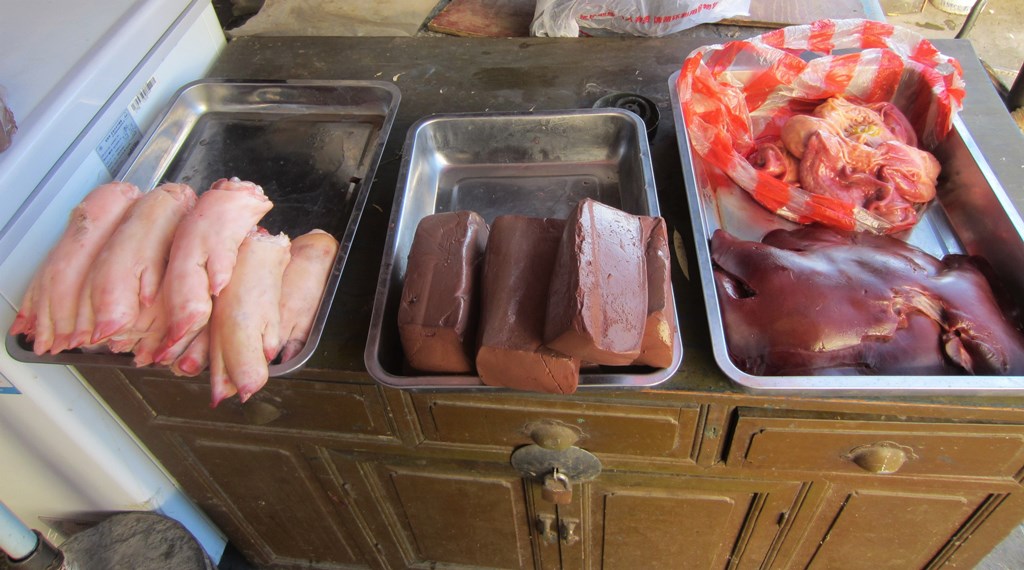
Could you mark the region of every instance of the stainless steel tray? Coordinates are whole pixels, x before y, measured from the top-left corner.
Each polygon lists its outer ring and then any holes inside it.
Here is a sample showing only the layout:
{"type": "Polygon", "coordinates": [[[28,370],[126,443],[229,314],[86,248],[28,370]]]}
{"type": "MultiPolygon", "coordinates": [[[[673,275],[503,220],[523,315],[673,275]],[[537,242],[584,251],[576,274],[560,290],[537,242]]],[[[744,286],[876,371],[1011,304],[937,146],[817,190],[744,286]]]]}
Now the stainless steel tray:
{"type": "MultiPolygon", "coordinates": [[[[283,231],[293,238],[317,227],[338,238],[340,246],[306,347],[289,361],[271,363],[270,376],[284,375],[303,366],[317,348],[390,129],[400,100],[400,92],[392,83],[369,81],[299,81],[239,82],[224,80],[200,80],[181,87],[163,117],[156,123],[117,178],[147,190],[165,181],[186,182],[201,194],[218,178],[234,176],[259,183],[275,206],[260,223],[273,233],[283,231]]],[[[131,356],[71,351],[37,357],[23,338],[7,335],[6,348],[15,359],[28,362],[132,367],[131,356]]]]}
{"type": "MultiPolygon", "coordinates": [[[[628,111],[587,109],[555,112],[433,115],[418,121],[408,132],[382,263],[364,358],[368,372],[380,383],[399,388],[488,388],[474,375],[417,375],[408,369],[398,336],[397,313],[411,243],[420,218],[440,211],[473,210],[490,224],[497,215],[508,214],[566,218],[580,198],[590,197],[633,214],[660,216],[645,126],[638,116],[628,111]]],[[[581,373],[579,387],[583,389],[599,386],[651,386],[667,380],[679,366],[682,358],[682,343],[676,334],[674,363],[669,368],[629,367],[602,367],[599,371],[581,373]]]]}
{"type": "MultiPolygon", "coordinates": [[[[909,394],[959,394],[1024,393],[1024,377],[953,375],[916,376],[862,375],[856,376],[755,376],[740,369],[730,360],[713,273],[709,240],[716,229],[721,228],[743,239],[758,241],[770,230],[797,226],[768,212],[738,187],[711,188],[702,159],[692,153],[676,89],[677,71],[668,80],[702,287],[705,298],[714,356],[719,367],[733,382],[745,389],[757,392],[826,392],[832,394],[904,393],[909,394]]],[[[924,213],[919,223],[904,239],[938,258],[953,253],[980,255],[991,263],[1002,285],[1011,291],[1024,291],[1024,224],[960,118],[955,117],[953,130],[934,152],[942,166],[937,198],[924,213]]]]}

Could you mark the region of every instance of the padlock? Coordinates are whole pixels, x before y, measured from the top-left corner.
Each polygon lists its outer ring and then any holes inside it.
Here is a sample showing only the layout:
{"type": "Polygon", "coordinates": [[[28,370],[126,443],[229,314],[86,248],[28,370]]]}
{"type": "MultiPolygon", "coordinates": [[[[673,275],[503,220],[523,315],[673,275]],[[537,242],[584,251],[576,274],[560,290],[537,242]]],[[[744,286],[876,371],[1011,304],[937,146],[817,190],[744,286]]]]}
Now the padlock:
{"type": "Polygon", "coordinates": [[[571,483],[568,476],[561,472],[556,468],[553,472],[544,477],[542,488],[542,498],[556,505],[566,505],[571,503],[573,493],[571,483]]]}

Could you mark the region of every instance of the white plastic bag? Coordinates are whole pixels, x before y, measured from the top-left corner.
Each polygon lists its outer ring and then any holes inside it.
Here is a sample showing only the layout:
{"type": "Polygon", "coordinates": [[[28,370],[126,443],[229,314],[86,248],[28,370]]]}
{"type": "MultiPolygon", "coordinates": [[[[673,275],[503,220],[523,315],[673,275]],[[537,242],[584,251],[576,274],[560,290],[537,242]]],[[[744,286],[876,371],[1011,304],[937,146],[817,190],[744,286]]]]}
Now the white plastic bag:
{"type": "Polygon", "coordinates": [[[757,141],[779,136],[782,125],[795,114],[805,113],[830,97],[841,96],[864,103],[892,102],[908,117],[924,150],[931,150],[949,131],[966,95],[960,63],[938,51],[932,43],[915,32],[886,23],[860,19],[826,20],[774,30],[750,39],[698,48],[684,60],[676,86],[691,147],[703,161],[721,171],[765,208],[786,219],[802,224],[817,223],[847,231],[862,231],[884,234],[908,230],[918,219],[916,215],[896,223],[879,216],[855,202],[829,195],[812,193],[756,169],[746,159],[757,141]],[[822,56],[806,60],[799,56],[810,52],[822,56]]]}
{"type": "Polygon", "coordinates": [[[750,0],[537,0],[534,19],[530,29],[532,36],[547,37],[578,37],[581,33],[606,32],[639,36],[658,37],[684,30],[701,24],[717,22],[723,19],[749,13],[750,0]]]}

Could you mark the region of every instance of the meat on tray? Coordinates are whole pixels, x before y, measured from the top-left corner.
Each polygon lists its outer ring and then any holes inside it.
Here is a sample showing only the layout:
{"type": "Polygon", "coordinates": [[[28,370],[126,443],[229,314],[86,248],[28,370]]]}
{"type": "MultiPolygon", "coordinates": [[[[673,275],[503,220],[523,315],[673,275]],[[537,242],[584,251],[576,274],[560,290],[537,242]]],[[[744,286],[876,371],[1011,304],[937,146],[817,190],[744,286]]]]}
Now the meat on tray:
{"type": "Polygon", "coordinates": [[[910,123],[897,107],[887,102],[859,105],[840,97],[833,97],[816,107],[812,114],[796,114],[783,123],[780,138],[767,138],[759,142],[747,159],[757,168],[774,177],[813,193],[854,203],[898,227],[908,227],[914,224],[920,207],[934,198],[940,166],[933,155],[917,147],[917,137],[910,123]]]}
{"type": "Polygon", "coordinates": [[[311,332],[327,281],[333,269],[339,246],[338,240],[323,230],[315,229],[292,240],[291,245],[291,257],[282,279],[282,288],[280,308],[281,322],[281,344],[279,348],[281,361],[288,361],[300,352],[305,345],[311,332]]]}
{"type": "Polygon", "coordinates": [[[82,290],[77,321],[75,339],[71,347],[100,343],[135,323],[141,307],[151,306],[156,300],[174,235],[180,221],[196,204],[197,196],[192,188],[184,184],[167,183],[159,186],[136,200],[97,257],[82,290]]]}
{"type": "Polygon", "coordinates": [[[11,334],[25,333],[34,339],[33,350],[38,356],[47,352],[55,354],[70,347],[75,333],[81,290],[95,259],[117,228],[123,216],[141,195],[139,189],[131,184],[116,182],[102,185],[92,190],[72,212],[63,235],[36,272],[23,299],[21,307],[11,327],[11,334]]]}
{"type": "Polygon", "coordinates": [[[994,292],[973,258],[954,254],[940,260],[896,238],[862,233],[844,233],[819,227],[808,227],[795,230],[774,230],[758,242],[740,240],[719,229],[711,238],[715,278],[730,356],[739,368],[754,375],[853,374],[910,375],[956,374],[1017,375],[1024,373],[1024,335],[1001,309],[994,292]]]}
{"type": "Polygon", "coordinates": [[[268,381],[268,362],[276,356],[280,346],[280,302],[282,278],[290,257],[290,241],[285,234],[272,235],[261,228],[248,233],[241,245],[232,278],[214,300],[212,316],[209,327],[209,359],[212,405],[216,406],[225,398],[238,393],[243,403],[268,381]]]}
{"type": "MultiPolygon", "coordinates": [[[[153,304],[141,310],[135,322],[126,330],[111,337],[108,341],[108,347],[114,352],[132,352],[134,356],[134,364],[138,367],[147,366],[158,361],[158,352],[172,354],[171,350],[161,349],[170,321],[170,317],[165,298],[166,287],[174,286],[167,281],[161,287],[153,304]]],[[[181,344],[187,344],[192,338],[188,338],[181,344]]]]}
{"type": "Polygon", "coordinates": [[[636,360],[640,353],[648,307],[644,233],[639,217],[586,198],[579,202],[567,222],[552,272],[544,340],[549,347],[597,364],[627,365],[636,360]]]}
{"type": "Polygon", "coordinates": [[[188,345],[185,350],[172,361],[170,365],[171,371],[178,376],[196,376],[203,372],[209,365],[210,333],[209,325],[202,329],[188,345]]]}
{"type": "Polygon", "coordinates": [[[266,382],[271,361],[280,354],[283,362],[299,353],[307,341],[337,253],[338,240],[319,229],[298,237],[294,263],[288,263],[288,236],[270,236],[264,231],[252,233],[272,205],[258,185],[235,178],[219,180],[197,199],[194,190],[183,184],[166,183],[144,194],[132,184],[112,183],[96,187],[73,211],[64,234],[33,277],[9,334],[24,334],[38,354],[80,347],[91,352],[132,353],[135,366],[163,365],[179,375],[194,376],[215,365],[216,373],[211,375],[214,405],[235,392],[247,399],[266,382]]]}
{"type": "Polygon", "coordinates": [[[640,216],[646,244],[645,259],[647,278],[647,319],[644,326],[640,353],[633,363],[657,367],[666,368],[671,365],[674,354],[674,340],[676,332],[675,308],[671,288],[670,259],[667,229],[664,219],[640,216]]]}
{"type": "Polygon", "coordinates": [[[422,219],[418,225],[410,249],[407,268],[398,315],[399,332],[406,357],[412,367],[423,371],[456,373],[473,371],[475,351],[479,288],[477,283],[489,230],[483,218],[475,212],[458,211],[433,214],[422,219]]]}
{"type": "Polygon", "coordinates": [[[664,219],[633,215],[588,198],[578,202],[569,220],[511,215],[497,216],[489,233],[484,225],[475,234],[467,231],[469,219],[483,225],[483,218],[470,212],[432,214],[421,219],[411,244],[401,303],[396,320],[406,361],[417,372],[466,373],[474,366],[483,384],[524,390],[562,394],[576,391],[581,365],[669,367],[674,362],[676,330],[671,288],[667,230],[664,219]],[[466,253],[482,247],[483,273],[478,279],[475,258],[466,253]],[[477,295],[482,299],[479,314],[465,310],[477,295]],[[479,327],[479,336],[461,333],[479,327]]]}
{"type": "Polygon", "coordinates": [[[565,226],[565,220],[512,215],[506,215],[495,218],[487,247],[482,280],[481,326],[480,346],[476,356],[477,369],[483,384],[524,390],[562,394],[575,392],[578,384],[580,360],[544,346],[544,331],[548,300],[548,285],[565,226]]]}
{"type": "Polygon", "coordinates": [[[230,280],[240,245],[248,233],[273,206],[260,187],[253,183],[233,178],[217,180],[202,195],[194,208],[178,227],[171,249],[165,278],[175,286],[165,289],[164,300],[171,317],[166,335],[156,352],[158,361],[162,352],[170,350],[185,336],[194,336],[206,325],[212,310],[212,296],[217,296],[230,280]]]}

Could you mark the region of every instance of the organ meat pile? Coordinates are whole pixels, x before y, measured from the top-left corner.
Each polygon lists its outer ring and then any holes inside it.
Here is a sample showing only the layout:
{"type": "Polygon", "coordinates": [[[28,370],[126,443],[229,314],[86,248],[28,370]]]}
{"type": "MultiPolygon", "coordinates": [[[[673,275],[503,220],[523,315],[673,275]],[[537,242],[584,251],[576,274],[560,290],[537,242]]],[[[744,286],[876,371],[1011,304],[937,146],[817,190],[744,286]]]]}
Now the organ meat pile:
{"type": "Polygon", "coordinates": [[[237,392],[243,403],[267,382],[271,360],[292,358],[306,342],[338,248],[338,241],[325,232],[316,229],[292,241],[284,234],[272,235],[257,225],[273,205],[256,183],[227,178],[216,181],[201,196],[185,184],[165,183],[143,194],[132,184],[114,182],[96,187],[72,212],[67,229],[34,276],[9,332],[30,338],[35,354],[55,353],[76,348],[97,352],[133,353],[135,366],[163,365],[180,375],[196,376],[209,366],[213,407],[237,392]]]}
{"type": "Polygon", "coordinates": [[[933,194],[937,163],[919,149],[933,150],[948,135],[966,94],[961,65],[914,31],[883,23],[859,19],[828,19],[773,30],[752,38],[697,48],[684,60],[675,85],[691,153],[711,167],[707,172],[715,187],[739,188],[768,211],[798,224],[818,223],[836,229],[891,234],[911,228],[923,203],[933,194]]]}
{"type": "Polygon", "coordinates": [[[498,216],[489,229],[478,214],[466,211],[434,214],[422,219],[413,238],[398,316],[401,343],[410,366],[422,372],[454,373],[477,372],[483,384],[540,392],[571,393],[578,387],[580,364],[670,366],[674,358],[675,320],[669,273],[667,232],[663,219],[632,215],[590,199],[581,200],[567,220],[509,215],[498,216]]]}
{"type": "Polygon", "coordinates": [[[712,235],[711,245],[714,273],[730,355],[738,367],[754,375],[853,374],[914,375],[951,374],[1024,375],[1024,336],[1014,322],[1007,318],[975,258],[952,254],[940,260],[896,238],[865,233],[849,233],[818,227],[807,228],[771,231],[759,242],[740,240],[721,230],[712,235]]]}
{"type": "Polygon", "coordinates": [[[860,105],[841,97],[833,97],[816,107],[812,114],[795,114],[783,124],[780,137],[772,137],[758,142],[747,159],[757,168],[786,183],[801,187],[811,193],[853,203],[876,215],[895,227],[904,228],[915,225],[920,208],[935,197],[939,164],[933,155],[917,147],[917,137],[908,120],[896,106],[888,102],[860,105]]]}
{"type": "MultiPolygon", "coordinates": [[[[710,225],[699,228],[699,240],[710,227],[712,275],[704,275],[707,285],[713,278],[729,358],[749,375],[1019,375],[1024,373],[1024,336],[1018,309],[985,278],[996,273],[981,259],[959,254],[937,259],[900,238],[927,241],[935,236],[948,245],[962,237],[967,247],[998,237],[957,219],[946,223],[940,210],[919,233],[910,233],[936,196],[941,163],[928,150],[940,153],[966,94],[961,65],[914,31],[860,19],[828,19],[776,30],[745,40],[698,48],[684,60],[676,84],[688,150],[696,162],[697,199],[689,204],[710,225]],[[761,215],[737,197],[747,196],[780,220],[761,215]]],[[[940,194],[958,203],[962,176],[952,171],[940,194]]]]}

